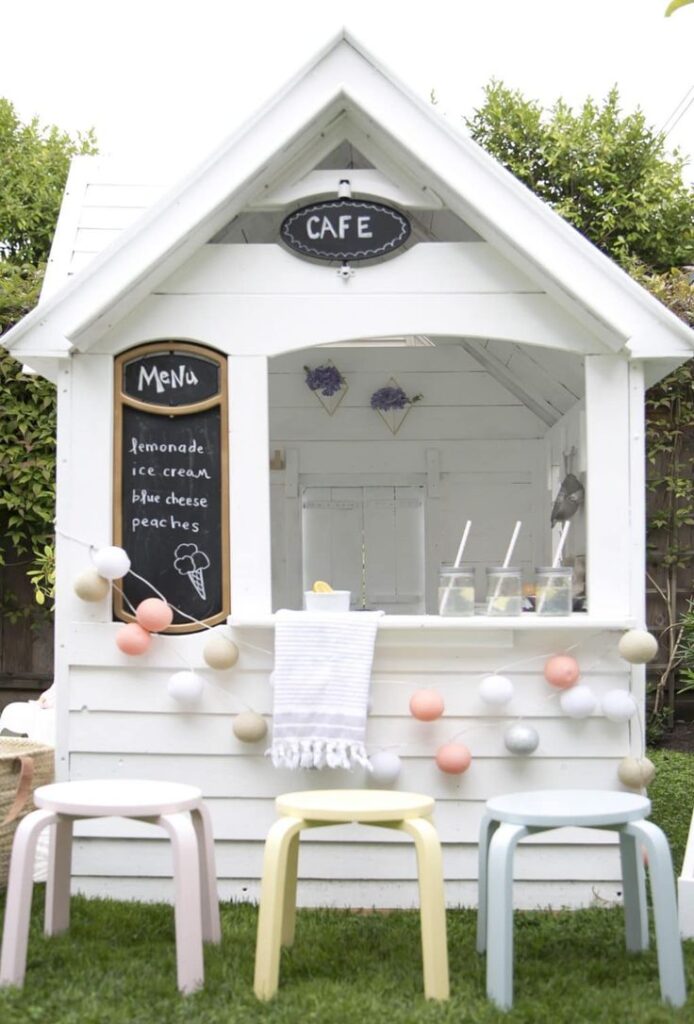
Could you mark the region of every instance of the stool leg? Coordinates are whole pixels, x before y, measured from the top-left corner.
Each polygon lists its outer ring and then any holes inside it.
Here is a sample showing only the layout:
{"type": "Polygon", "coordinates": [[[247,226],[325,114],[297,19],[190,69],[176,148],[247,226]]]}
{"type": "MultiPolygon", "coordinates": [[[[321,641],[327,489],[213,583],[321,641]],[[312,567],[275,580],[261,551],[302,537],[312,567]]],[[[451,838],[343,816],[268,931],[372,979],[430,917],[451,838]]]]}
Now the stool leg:
{"type": "Polygon", "coordinates": [[[476,949],[478,953],[484,953],[487,945],[487,910],[488,888],[487,882],[488,860],[488,849],[491,838],[500,823],[485,813],[480,825],[478,856],[478,903],[476,949]]]}
{"type": "Polygon", "coordinates": [[[56,824],[52,829],[49,852],[49,863],[45,901],[44,934],[49,935],[56,935],[68,930],[70,918],[70,895],[72,848],[73,819],[60,815],[56,824]]]}
{"type": "Polygon", "coordinates": [[[619,835],[620,843],[620,854],[623,884],[623,892],[625,923],[626,947],[629,952],[636,952],[647,950],[649,946],[648,913],[646,897],[645,876],[644,866],[640,846],[632,836],[620,829],[619,835]]]}
{"type": "Polygon", "coordinates": [[[674,874],[669,846],[663,831],[652,822],[643,820],[629,823],[624,829],[646,847],[649,860],[649,872],[656,936],[661,992],[662,999],[674,1006],[682,1006],[686,1000],[686,988],[676,900],[674,874]]]}
{"type": "Polygon", "coordinates": [[[202,928],[203,940],[215,943],[221,942],[221,931],[213,833],[209,811],[205,804],[201,801],[198,807],[191,812],[191,816],[197,838],[200,868],[202,919],[202,928]]]}
{"type": "Polygon", "coordinates": [[[284,900],[281,943],[283,947],[291,947],[294,943],[296,916],[296,898],[298,874],[298,861],[300,834],[296,833],[291,839],[288,850],[286,876],[284,891],[284,900]]]}
{"type": "Polygon", "coordinates": [[[424,987],[425,997],[431,999],[445,1000],[449,998],[449,978],[443,871],[441,848],[437,832],[432,822],[424,818],[404,819],[398,826],[412,836],[415,842],[418,866],[424,987]]]}
{"type": "Polygon", "coordinates": [[[490,929],[487,944],[487,997],[503,1010],[511,1009],[513,1002],[513,857],[517,842],[530,832],[525,826],[502,823],[495,832],[489,845],[488,872],[488,895],[487,904],[490,929]]]}
{"type": "Polygon", "coordinates": [[[279,982],[280,951],[283,933],[283,920],[286,909],[286,891],[288,868],[288,861],[293,840],[297,838],[305,823],[302,819],[287,816],[281,818],[271,826],[265,844],[256,947],[254,985],[255,996],[261,1000],[269,1000],[276,994],[279,982]]]}
{"type": "Polygon", "coordinates": [[[193,992],[200,988],[204,981],[204,968],[202,938],[202,922],[200,868],[197,837],[190,815],[186,813],[175,813],[160,816],[155,821],[168,832],[172,843],[175,887],[175,921],[178,988],[185,994],[193,992]]]}
{"type": "Polygon", "coordinates": [[[0,986],[14,985],[22,987],[25,974],[33,884],[34,862],[38,837],[46,826],[56,823],[57,817],[54,813],[44,810],[36,810],[20,821],[14,836],[9,873],[0,963],[0,986]]]}

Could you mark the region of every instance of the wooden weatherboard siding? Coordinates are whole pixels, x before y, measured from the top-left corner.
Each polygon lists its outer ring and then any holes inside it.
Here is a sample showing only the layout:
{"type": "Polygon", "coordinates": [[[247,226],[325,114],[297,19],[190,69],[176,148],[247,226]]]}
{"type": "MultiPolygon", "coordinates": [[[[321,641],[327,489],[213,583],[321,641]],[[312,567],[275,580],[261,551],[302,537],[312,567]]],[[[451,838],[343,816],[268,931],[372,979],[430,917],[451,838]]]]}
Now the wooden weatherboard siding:
{"type": "MultiPolygon", "coordinates": [[[[638,726],[612,723],[598,715],[578,722],[561,714],[556,692],[543,681],[542,667],[547,654],[579,641],[575,653],[584,670],[582,679],[599,697],[611,688],[629,688],[629,668],[616,654],[617,632],[575,633],[568,627],[562,630],[476,632],[460,629],[433,634],[418,630],[378,631],[367,735],[368,750],[391,747],[404,761],[398,788],[429,793],[436,798],[436,821],[443,841],[448,905],[476,903],[476,835],[485,800],[494,794],[544,786],[618,788],[617,763],[622,756],[639,752],[638,726]],[[501,714],[483,704],[477,690],[483,675],[505,667],[516,688],[512,703],[501,714]],[[437,769],[433,760],[436,748],[456,735],[472,749],[473,763],[464,776],[446,776],[437,769]],[[519,714],[539,731],[541,745],[531,757],[514,757],[504,749],[503,731],[519,714]],[[431,723],[415,721],[407,712],[410,694],[424,686],[436,686],[447,705],[443,718],[431,723]]],[[[249,705],[270,719],[272,707],[273,630],[240,628],[231,633],[242,648],[239,663],[231,673],[213,673],[201,659],[203,636],[163,637],[137,665],[112,655],[114,626],[105,624],[97,629],[74,628],[70,642],[70,774],[72,778],[137,776],[174,779],[201,785],[213,817],[222,898],[258,899],[263,840],[274,817],[274,796],[293,789],[369,784],[364,772],[275,770],[264,753],[268,743],[242,744],[231,733],[232,715],[249,705]],[[202,703],[185,715],[167,693],[165,684],[180,646],[206,683],[202,703]]],[[[390,906],[416,904],[416,873],[412,846],[397,836],[346,826],[308,834],[302,857],[299,899],[303,905],[390,906]]],[[[618,849],[609,835],[572,830],[538,837],[523,846],[518,863],[518,897],[523,906],[587,904],[596,899],[617,901],[620,888],[618,849]]],[[[74,885],[82,891],[152,899],[170,894],[168,850],[153,828],[130,822],[101,821],[79,825],[74,885]]]]}

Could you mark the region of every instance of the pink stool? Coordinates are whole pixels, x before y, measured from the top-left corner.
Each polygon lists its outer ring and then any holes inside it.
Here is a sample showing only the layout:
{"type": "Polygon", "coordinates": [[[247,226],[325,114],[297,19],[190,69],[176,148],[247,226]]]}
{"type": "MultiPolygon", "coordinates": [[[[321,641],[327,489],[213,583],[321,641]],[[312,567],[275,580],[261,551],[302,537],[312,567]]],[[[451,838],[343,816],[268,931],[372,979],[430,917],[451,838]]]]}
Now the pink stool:
{"type": "Polygon", "coordinates": [[[53,936],[69,928],[72,830],[74,820],[115,816],[144,821],[161,826],[172,841],[175,885],[175,918],[178,988],[186,994],[201,987],[204,981],[203,940],[219,944],[221,937],[212,829],[208,812],[199,789],[188,785],[142,780],[92,780],[51,784],[36,789],[33,799],[37,809],[22,820],[16,830],[11,857],[0,964],[0,985],[22,986],[25,976],[35,852],[39,835],[48,826],[56,826],[49,864],[45,909],[45,933],[53,936]]]}

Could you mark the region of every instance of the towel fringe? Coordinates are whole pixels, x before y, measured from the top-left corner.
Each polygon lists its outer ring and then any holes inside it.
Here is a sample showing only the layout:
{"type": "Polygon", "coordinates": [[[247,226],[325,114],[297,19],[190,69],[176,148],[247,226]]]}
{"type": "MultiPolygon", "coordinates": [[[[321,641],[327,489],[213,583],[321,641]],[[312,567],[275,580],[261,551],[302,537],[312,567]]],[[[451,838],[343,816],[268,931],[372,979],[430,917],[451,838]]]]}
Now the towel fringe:
{"type": "Polygon", "coordinates": [[[307,739],[303,740],[275,741],[266,753],[271,759],[274,767],[292,769],[301,768],[306,769],[339,768],[350,770],[358,765],[370,771],[372,770],[364,744],[346,740],[307,739]]]}

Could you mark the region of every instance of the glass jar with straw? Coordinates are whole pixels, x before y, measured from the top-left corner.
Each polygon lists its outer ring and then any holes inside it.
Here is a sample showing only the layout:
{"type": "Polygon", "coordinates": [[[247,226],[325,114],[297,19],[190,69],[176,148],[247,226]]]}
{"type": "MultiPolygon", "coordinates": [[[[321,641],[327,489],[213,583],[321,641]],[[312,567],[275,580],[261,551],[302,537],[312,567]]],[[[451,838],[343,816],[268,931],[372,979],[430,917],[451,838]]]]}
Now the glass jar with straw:
{"type": "Polygon", "coordinates": [[[471,521],[467,520],[454,563],[450,565],[445,565],[441,567],[439,579],[438,602],[439,616],[469,616],[474,615],[474,568],[461,565],[463,554],[471,526],[471,521]]]}
{"type": "Polygon", "coordinates": [[[485,611],[488,616],[516,616],[521,614],[522,606],[522,574],[520,569],[511,567],[510,562],[521,527],[522,521],[517,521],[502,565],[487,568],[487,595],[485,611]]]}
{"type": "Polygon", "coordinates": [[[536,568],[536,614],[544,616],[565,616],[571,614],[572,608],[572,592],[573,572],[571,568],[562,566],[563,550],[570,525],[569,521],[565,521],[551,566],[536,568]]]}

